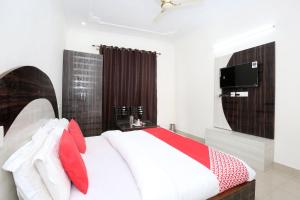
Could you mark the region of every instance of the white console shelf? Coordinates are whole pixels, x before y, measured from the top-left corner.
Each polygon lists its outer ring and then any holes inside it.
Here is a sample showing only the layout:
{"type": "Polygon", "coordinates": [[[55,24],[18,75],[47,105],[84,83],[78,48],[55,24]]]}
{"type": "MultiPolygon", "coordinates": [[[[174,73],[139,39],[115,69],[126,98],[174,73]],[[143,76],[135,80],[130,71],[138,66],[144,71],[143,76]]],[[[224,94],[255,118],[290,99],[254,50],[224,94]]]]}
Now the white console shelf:
{"type": "Polygon", "coordinates": [[[247,162],[249,165],[257,170],[265,171],[271,166],[273,162],[274,152],[274,141],[270,139],[263,138],[245,134],[240,133],[232,131],[215,128],[209,128],[211,129],[206,129],[205,134],[205,143],[212,147],[233,155],[247,162]]]}

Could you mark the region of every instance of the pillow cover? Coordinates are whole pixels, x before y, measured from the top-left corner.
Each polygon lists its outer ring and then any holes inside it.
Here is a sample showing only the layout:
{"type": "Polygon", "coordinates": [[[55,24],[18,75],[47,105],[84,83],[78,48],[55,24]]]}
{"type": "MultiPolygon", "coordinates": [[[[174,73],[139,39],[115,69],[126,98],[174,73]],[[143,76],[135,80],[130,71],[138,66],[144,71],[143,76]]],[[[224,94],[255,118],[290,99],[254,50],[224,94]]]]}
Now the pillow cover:
{"type": "MultiPolygon", "coordinates": [[[[44,126],[38,129],[34,135],[33,133],[32,140],[21,147],[14,153],[8,159],[3,166],[3,167],[7,167],[10,169],[6,171],[9,171],[14,172],[17,168],[21,166],[21,164],[30,158],[35,153],[45,140],[48,134],[58,121],[57,119],[50,119],[44,126]],[[33,147],[36,147],[35,152],[31,152],[30,148],[34,148],[33,147]],[[26,153],[28,152],[29,150],[31,154],[26,153]],[[28,147],[31,146],[33,146],[32,147],[28,147]]],[[[27,131],[31,131],[29,130],[24,130],[27,131]]]]}
{"type": "Polygon", "coordinates": [[[22,192],[17,188],[16,187],[17,192],[17,196],[19,200],[24,200],[23,197],[24,196],[26,195],[20,193],[22,192]]]}
{"type": "Polygon", "coordinates": [[[88,187],[88,179],[86,167],[78,149],[73,138],[70,133],[66,130],[64,130],[64,132],[60,140],[59,151],[59,157],[62,163],[63,167],[66,172],[68,176],[76,187],[78,188],[78,190],[85,194],[87,193],[88,187]]]}
{"type": "Polygon", "coordinates": [[[85,153],[86,149],[86,145],[84,137],[80,128],[77,122],[73,119],[71,119],[71,121],[69,123],[68,128],[69,132],[72,136],[80,153],[85,153]]]}
{"type": "Polygon", "coordinates": [[[65,129],[69,128],[68,127],[69,121],[66,119],[65,118],[61,118],[61,120],[60,118],[56,126],[57,127],[63,127],[65,129]]]}
{"type": "Polygon", "coordinates": [[[58,119],[50,119],[44,126],[37,131],[37,133],[35,133],[32,137],[32,141],[36,142],[40,141],[41,138],[45,137],[45,133],[47,136],[51,130],[56,126],[59,121],[58,119]]]}
{"type": "Polygon", "coordinates": [[[58,152],[59,141],[64,130],[64,126],[58,126],[52,130],[49,134],[42,148],[38,151],[33,159],[34,164],[38,171],[42,179],[53,199],[58,200],[69,200],[70,197],[71,183],[66,174],[59,159],[58,152]]]}
{"type": "Polygon", "coordinates": [[[20,148],[13,154],[10,157],[3,166],[3,170],[9,171],[13,173],[13,177],[17,188],[18,194],[22,199],[27,200],[41,200],[39,199],[51,200],[52,199],[40,176],[38,172],[35,168],[32,162],[34,155],[40,148],[46,139],[47,133],[44,128],[40,128],[37,133],[40,140],[30,141],[20,148]]]}

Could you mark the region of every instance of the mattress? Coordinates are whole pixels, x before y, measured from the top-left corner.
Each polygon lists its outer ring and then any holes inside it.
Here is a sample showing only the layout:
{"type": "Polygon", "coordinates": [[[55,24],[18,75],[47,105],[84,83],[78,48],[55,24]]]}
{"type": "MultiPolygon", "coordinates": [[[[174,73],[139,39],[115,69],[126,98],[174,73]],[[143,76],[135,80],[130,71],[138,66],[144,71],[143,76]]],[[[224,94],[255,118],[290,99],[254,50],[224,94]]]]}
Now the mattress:
{"type": "Polygon", "coordinates": [[[86,153],[82,155],[86,165],[88,174],[89,182],[89,186],[88,193],[85,195],[78,190],[75,186],[72,186],[70,200],[137,200],[141,200],[140,194],[133,177],[128,167],[118,152],[114,150],[107,140],[103,136],[87,137],[86,139],[87,149],[86,153]]]}
{"type": "MultiPolygon", "coordinates": [[[[86,195],[82,194],[76,187],[72,186],[70,200],[96,200],[100,199],[111,200],[142,200],[167,200],[201,200],[207,199],[216,195],[222,191],[222,180],[219,179],[228,168],[222,171],[218,170],[221,174],[217,174],[202,164],[150,134],[143,131],[132,131],[127,133],[123,133],[119,131],[108,131],[99,136],[86,138],[87,148],[86,154],[82,155],[86,165],[89,179],[89,188],[86,195]]],[[[252,181],[255,177],[255,172],[245,163],[241,161],[248,172],[248,181],[252,181]]],[[[216,167],[221,169],[225,163],[222,162],[216,167]]],[[[239,179],[239,174],[232,174],[235,179],[239,179]]],[[[227,165],[231,168],[233,166],[227,165]]]]}

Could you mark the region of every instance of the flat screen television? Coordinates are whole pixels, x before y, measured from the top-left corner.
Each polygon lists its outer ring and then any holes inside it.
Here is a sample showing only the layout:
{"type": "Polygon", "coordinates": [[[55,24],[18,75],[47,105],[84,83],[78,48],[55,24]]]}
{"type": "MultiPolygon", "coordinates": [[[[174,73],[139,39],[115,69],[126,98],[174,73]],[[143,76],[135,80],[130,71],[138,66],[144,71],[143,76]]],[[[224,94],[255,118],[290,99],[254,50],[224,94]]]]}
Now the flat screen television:
{"type": "Polygon", "coordinates": [[[258,66],[257,62],[253,62],[251,63],[250,63],[234,66],[223,68],[220,69],[220,87],[223,88],[241,88],[258,87],[258,66]]]}

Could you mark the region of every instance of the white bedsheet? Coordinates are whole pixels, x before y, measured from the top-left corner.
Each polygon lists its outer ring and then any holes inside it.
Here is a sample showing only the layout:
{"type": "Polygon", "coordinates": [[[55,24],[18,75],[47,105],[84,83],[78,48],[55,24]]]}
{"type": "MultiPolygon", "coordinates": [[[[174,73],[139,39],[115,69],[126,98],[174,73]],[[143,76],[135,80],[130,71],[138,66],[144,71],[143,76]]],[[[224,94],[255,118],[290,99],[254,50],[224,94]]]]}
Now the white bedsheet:
{"type": "MultiPolygon", "coordinates": [[[[119,131],[108,131],[99,136],[86,138],[87,148],[86,154],[82,155],[87,168],[89,180],[89,187],[88,192],[85,196],[72,185],[70,200],[195,200],[203,200],[219,194],[219,184],[216,176],[208,169],[203,165],[151,135],[140,131],[133,131],[129,133],[123,133],[119,131]]],[[[249,173],[249,181],[254,179],[255,173],[249,166],[245,164],[249,173]]]]}
{"type": "Polygon", "coordinates": [[[115,151],[105,138],[101,136],[92,137],[86,138],[87,147],[87,151],[83,156],[87,169],[89,181],[89,188],[87,194],[85,195],[78,191],[76,187],[72,186],[70,200],[141,200],[140,194],[133,177],[124,160],[120,157],[119,153],[115,151]]]}
{"type": "Polygon", "coordinates": [[[107,138],[115,149],[119,152],[126,161],[134,176],[141,194],[143,200],[204,200],[219,194],[219,183],[216,176],[208,168],[181,152],[165,143],[153,136],[142,131],[133,131],[125,134],[124,133],[114,132],[104,133],[103,136],[107,138]]]}

